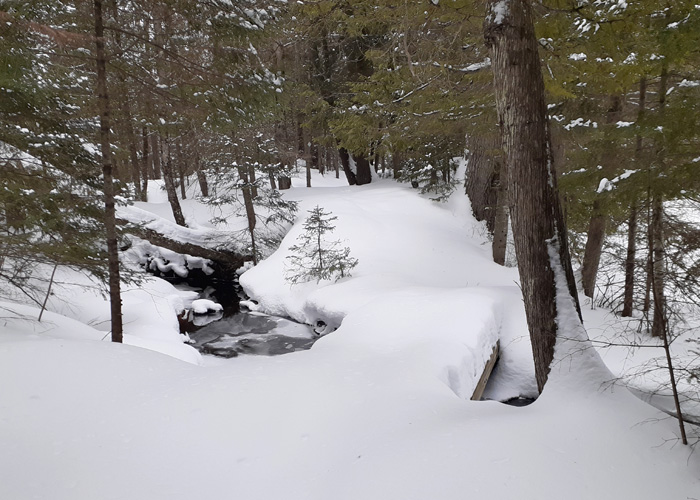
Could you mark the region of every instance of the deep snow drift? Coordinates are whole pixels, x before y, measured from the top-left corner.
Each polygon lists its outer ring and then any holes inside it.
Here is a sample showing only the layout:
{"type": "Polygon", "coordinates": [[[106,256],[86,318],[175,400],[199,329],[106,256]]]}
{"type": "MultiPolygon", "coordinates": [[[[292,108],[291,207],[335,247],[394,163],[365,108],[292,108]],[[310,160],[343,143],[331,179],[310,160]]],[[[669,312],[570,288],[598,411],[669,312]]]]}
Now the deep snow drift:
{"type": "MultiPolygon", "coordinates": [[[[471,219],[463,196],[446,205],[435,205],[403,185],[384,180],[359,188],[316,176],[313,189],[294,187],[287,195],[301,201],[299,219],[276,254],[242,276],[242,283],[263,310],[312,323],[319,319],[339,329],[319,340],[311,350],[275,357],[241,357],[229,360],[205,359],[204,367],[137,347],[90,340],[104,333],[87,326],[90,307],[80,306],[85,297],[69,296],[76,309],[52,307],[50,336],[29,319],[14,319],[4,312],[0,327],[0,443],[0,498],[101,499],[439,499],[492,498],[552,499],[691,498],[700,490],[700,459],[675,442],[675,423],[622,388],[605,384],[612,376],[583,341],[559,344],[550,382],[541,398],[525,409],[494,403],[467,400],[493,341],[500,337],[504,355],[488,395],[496,399],[533,392],[534,383],[516,271],[491,264],[480,225],[471,219]],[[294,243],[307,210],[318,204],[338,217],[333,238],[341,239],[359,261],[351,279],[291,287],[282,280],[286,248],[294,243]]],[[[142,296],[129,325],[138,340],[165,328],[174,347],[189,349],[171,329],[178,295],[163,289],[159,301],[142,296]],[[170,311],[159,317],[139,317],[147,303],[170,304],[170,311]]],[[[571,337],[581,333],[571,326],[571,337]]]]}

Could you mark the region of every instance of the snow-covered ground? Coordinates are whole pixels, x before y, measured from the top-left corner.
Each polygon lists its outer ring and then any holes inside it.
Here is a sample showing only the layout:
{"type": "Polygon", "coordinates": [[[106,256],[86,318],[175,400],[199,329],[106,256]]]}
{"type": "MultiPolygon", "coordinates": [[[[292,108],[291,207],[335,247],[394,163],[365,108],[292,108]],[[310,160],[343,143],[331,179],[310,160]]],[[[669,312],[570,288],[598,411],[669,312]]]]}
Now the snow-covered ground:
{"type": "MultiPolygon", "coordinates": [[[[532,365],[516,271],[491,264],[481,225],[472,220],[463,195],[441,206],[422,198],[407,186],[383,179],[358,189],[333,178],[316,176],[310,189],[296,185],[286,196],[300,201],[299,219],[275,254],[242,276],[241,282],[262,310],[315,324],[318,319],[338,329],[320,339],[311,350],[276,357],[246,356],[225,360],[199,357],[178,335],[175,314],[191,296],[184,296],[155,278],[124,293],[127,346],[104,341],[108,311],[104,298],[66,271],[40,324],[36,307],[2,303],[0,331],[0,498],[15,499],[327,499],[616,499],[686,499],[700,496],[700,458],[678,443],[676,423],[623,389],[606,383],[614,377],[583,340],[560,343],[550,380],[542,396],[531,406],[516,408],[492,401],[472,402],[469,398],[494,341],[500,339],[503,355],[486,395],[498,399],[535,393],[532,365]],[[359,261],[351,277],[337,282],[291,286],[283,280],[286,249],[297,240],[306,211],[318,204],[338,217],[332,239],[341,239],[359,261]]],[[[191,200],[190,218],[206,211],[191,200]]],[[[156,214],[162,207],[145,204],[138,209],[156,214]]],[[[567,326],[571,338],[582,334],[573,326],[567,326]]]]}

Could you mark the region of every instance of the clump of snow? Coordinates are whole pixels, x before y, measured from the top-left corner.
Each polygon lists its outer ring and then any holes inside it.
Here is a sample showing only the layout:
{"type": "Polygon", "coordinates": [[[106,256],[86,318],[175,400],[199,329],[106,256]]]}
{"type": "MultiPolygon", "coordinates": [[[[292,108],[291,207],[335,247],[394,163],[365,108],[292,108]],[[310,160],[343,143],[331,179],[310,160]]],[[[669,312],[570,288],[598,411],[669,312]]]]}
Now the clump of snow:
{"type": "Polygon", "coordinates": [[[223,306],[211,300],[207,299],[196,299],[192,301],[191,308],[195,314],[206,314],[210,312],[215,312],[223,310],[223,306]]]}
{"type": "Polygon", "coordinates": [[[498,25],[502,24],[505,18],[509,12],[509,4],[508,0],[500,0],[492,6],[492,10],[491,14],[493,17],[493,22],[498,25]]]}

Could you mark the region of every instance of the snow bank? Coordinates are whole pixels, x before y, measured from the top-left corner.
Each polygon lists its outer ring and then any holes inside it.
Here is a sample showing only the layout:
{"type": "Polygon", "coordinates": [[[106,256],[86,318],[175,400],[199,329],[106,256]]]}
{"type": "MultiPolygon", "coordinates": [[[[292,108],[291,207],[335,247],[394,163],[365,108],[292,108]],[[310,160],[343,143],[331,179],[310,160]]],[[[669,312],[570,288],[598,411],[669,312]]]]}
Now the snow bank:
{"type": "MultiPolygon", "coordinates": [[[[453,205],[436,206],[402,186],[380,182],[360,188],[294,188],[288,195],[303,198],[307,208],[318,204],[338,215],[338,237],[345,239],[360,262],[354,277],[336,284],[314,283],[293,289],[281,281],[284,249],[295,240],[294,228],[282,250],[241,278],[261,307],[311,321],[324,318],[338,322],[338,330],[320,339],[312,349],[277,357],[248,356],[196,366],[144,349],[84,339],[105,333],[105,317],[92,292],[75,285],[59,292],[66,300],[54,302],[45,322],[55,330],[37,330],[37,324],[12,317],[0,321],[0,380],[4,381],[0,406],[0,498],[188,500],[192,498],[258,500],[384,500],[465,499],[659,499],[694,498],[700,490],[700,457],[674,444],[675,423],[621,389],[609,390],[600,383],[608,375],[591,349],[581,349],[583,340],[570,312],[560,319],[570,341],[557,344],[556,363],[543,396],[525,409],[468,400],[477,373],[492,342],[500,335],[504,355],[494,376],[517,386],[517,376],[533,380],[521,357],[530,358],[522,307],[514,272],[489,263],[488,248],[471,236],[479,231],[467,214],[452,213],[453,205]]],[[[165,282],[154,282],[125,293],[131,328],[142,325],[138,339],[154,340],[173,333],[174,311],[182,300],[165,282]]]]}

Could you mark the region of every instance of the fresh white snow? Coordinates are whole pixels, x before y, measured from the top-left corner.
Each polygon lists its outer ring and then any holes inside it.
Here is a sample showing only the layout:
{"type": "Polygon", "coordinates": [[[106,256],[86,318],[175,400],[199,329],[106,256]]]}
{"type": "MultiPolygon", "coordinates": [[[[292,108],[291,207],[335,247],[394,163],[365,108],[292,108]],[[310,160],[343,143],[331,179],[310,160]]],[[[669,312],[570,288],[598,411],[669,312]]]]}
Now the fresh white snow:
{"type": "Polygon", "coordinates": [[[558,343],[552,374],[542,396],[532,405],[518,409],[493,401],[473,402],[469,398],[494,341],[499,337],[504,354],[485,396],[501,399],[535,392],[529,342],[516,271],[492,264],[482,225],[473,220],[462,194],[441,205],[422,198],[407,186],[376,178],[369,186],[350,187],[332,177],[315,175],[310,190],[296,183],[286,196],[300,201],[299,219],[275,254],[241,276],[241,282],[262,312],[284,315],[313,325],[319,319],[338,329],[318,340],[312,349],[276,357],[244,356],[228,360],[199,356],[177,333],[176,313],[195,297],[153,278],[124,292],[126,345],[114,345],[106,340],[108,307],[99,290],[65,269],[41,324],[36,306],[0,303],[0,498],[174,500],[183,499],[402,499],[681,499],[697,497],[700,490],[700,459],[676,441],[676,422],[609,381],[612,377],[570,312],[560,318],[568,340],[558,343]],[[296,240],[306,210],[318,204],[338,217],[334,234],[360,260],[351,279],[291,286],[282,279],[287,248],[296,240]]]}

